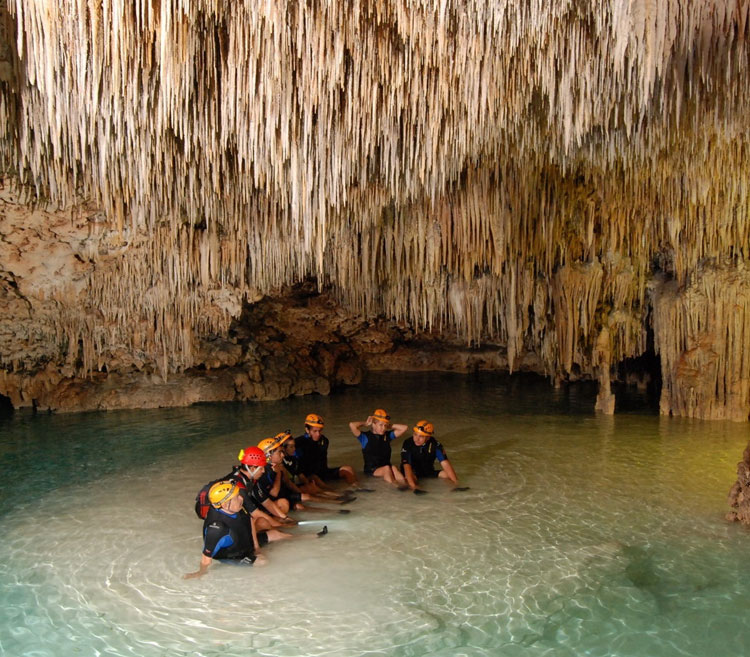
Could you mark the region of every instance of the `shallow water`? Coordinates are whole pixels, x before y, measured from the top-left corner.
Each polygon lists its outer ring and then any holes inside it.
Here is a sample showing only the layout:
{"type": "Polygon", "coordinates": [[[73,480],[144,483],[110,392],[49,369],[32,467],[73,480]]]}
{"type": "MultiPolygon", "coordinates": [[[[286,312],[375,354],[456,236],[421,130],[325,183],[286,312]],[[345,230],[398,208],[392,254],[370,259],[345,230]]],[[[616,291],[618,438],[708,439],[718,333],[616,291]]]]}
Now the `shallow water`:
{"type": "Polygon", "coordinates": [[[750,532],[724,522],[727,495],[748,436],[747,425],[660,418],[636,397],[614,418],[593,415],[594,387],[576,386],[556,391],[535,379],[492,376],[385,375],[329,397],[310,397],[274,403],[199,406],[186,409],[68,415],[17,414],[0,421],[2,560],[0,564],[0,652],[7,655],[333,655],[654,656],[744,654],[750,643],[750,584],[745,574],[750,532]],[[198,568],[201,524],[192,511],[194,495],[204,482],[228,472],[240,448],[289,427],[297,434],[307,411],[325,416],[333,463],[361,465],[361,454],[346,422],[365,418],[376,407],[385,407],[397,423],[431,419],[467,491],[451,493],[441,480],[425,483],[429,495],[417,496],[368,481],[377,492],[360,494],[348,514],[297,514],[306,523],[294,531],[309,538],[267,547],[268,566],[253,569],[216,563],[201,580],[182,580],[182,574],[198,568]],[[311,538],[324,523],[331,531],[324,539],[311,538]]]}

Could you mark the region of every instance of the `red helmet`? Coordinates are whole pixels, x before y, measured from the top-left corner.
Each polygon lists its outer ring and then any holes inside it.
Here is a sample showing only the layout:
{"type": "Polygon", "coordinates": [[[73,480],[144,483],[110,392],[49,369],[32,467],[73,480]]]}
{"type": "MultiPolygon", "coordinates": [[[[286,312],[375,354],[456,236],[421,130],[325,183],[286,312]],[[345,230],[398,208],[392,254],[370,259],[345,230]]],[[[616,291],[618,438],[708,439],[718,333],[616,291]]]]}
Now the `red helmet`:
{"type": "Polygon", "coordinates": [[[244,449],[240,450],[238,457],[239,460],[242,464],[252,466],[258,466],[262,467],[267,464],[266,457],[263,451],[255,446],[251,446],[244,449]]]}

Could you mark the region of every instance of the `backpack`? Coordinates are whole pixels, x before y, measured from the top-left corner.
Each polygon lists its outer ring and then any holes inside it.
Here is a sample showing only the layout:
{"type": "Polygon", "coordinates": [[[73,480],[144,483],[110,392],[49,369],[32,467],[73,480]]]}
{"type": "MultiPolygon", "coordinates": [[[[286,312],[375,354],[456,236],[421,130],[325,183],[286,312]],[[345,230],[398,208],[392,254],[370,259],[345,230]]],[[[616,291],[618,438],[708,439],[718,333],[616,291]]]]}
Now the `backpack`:
{"type": "Polygon", "coordinates": [[[209,499],[209,490],[214,484],[221,481],[230,480],[235,481],[241,489],[245,488],[241,481],[238,481],[229,477],[224,477],[209,482],[201,488],[195,498],[195,514],[201,519],[205,519],[211,506],[209,499]]]}

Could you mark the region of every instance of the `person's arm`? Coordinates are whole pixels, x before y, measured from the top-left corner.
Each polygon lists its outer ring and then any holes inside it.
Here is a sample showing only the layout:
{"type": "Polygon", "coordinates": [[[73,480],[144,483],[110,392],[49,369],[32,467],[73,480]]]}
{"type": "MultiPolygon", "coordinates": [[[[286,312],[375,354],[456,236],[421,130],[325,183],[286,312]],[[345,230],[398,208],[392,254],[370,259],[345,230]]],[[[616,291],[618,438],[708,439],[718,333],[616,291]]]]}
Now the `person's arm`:
{"type": "Polygon", "coordinates": [[[206,555],[202,555],[199,567],[199,570],[186,574],[182,577],[185,579],[195,578],[203,576],[207,571],[212,562],[212,558],[206,555]]]}
{"type": "Polygon", "coordinates": [[[281,469],[282,476],[285,486],[291,490],[297,493],[301,493],[302,492],[298,486],[294,483],[287,469],[282,464],[281,469]]]}
{"type": "Polygon", "coordinates": [[[371,426],[372,421],[372,417],[368,416],[367,420],[365,422],[355,421],[349,423],[350,429],[354,436],[358,438],[362,432],[362,429],[371,426]]]}
{"type": "Polygon", "coordinates": [[[408,485],[411,490],[417,490],[417,481],[415,476],[411,465],[407,463],[403,463],[403,471],[408,485]]]}
{"type": "MultiPolygon", "coordinates": [[[[280,491],[282,478],[281,468],[280,467],[277,469],[275,469],[275,476],[274,482],[270,490],[270,495],[273,497],[278,497],[280,491]]],[[[273,466],[276,468],[278,466],[273,466]]]]}
{"type": "Polygon", "coordinates": [[[447,458],[439,462],[441,466],[447,476],[454,484],[458,483],[458,479],[456,474],[449,460],[447,458]]]}
{"type": "Polygon", "coordinates": [[[408,428],[408,426],[403,424],[391,424],[391,430],[394,435],[393,439],[400,437],[408,428]]]}

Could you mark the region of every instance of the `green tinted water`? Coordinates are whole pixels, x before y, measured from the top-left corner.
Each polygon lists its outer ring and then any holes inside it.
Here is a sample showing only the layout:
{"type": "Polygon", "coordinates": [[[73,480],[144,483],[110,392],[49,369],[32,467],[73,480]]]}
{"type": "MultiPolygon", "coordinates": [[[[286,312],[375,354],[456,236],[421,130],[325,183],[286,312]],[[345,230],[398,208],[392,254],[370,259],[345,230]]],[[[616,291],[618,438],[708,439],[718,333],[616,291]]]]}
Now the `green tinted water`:
{"type": "Polygon", "coordinates": [[[9,655],[377,655],[400,656],[437,655],[650,655],[739,655],[750,645],[750,585],[744,573],[750,532],[723,522],[727,494],[749,434],[745,425],[659,418],[633,399],[625,413],[609,418],[592,414],[594,389],[584,385],[556,391],[535,380],[487,376],[385,375],[335,395],[264,404],[199,406],[187,409],[77,415],[15,415],[0,422],[3,561],[0,565],[0,652],[9,655]],[[367,417],[376,407],[386,407],[396,422],[432,421],[467,491],[453,494],[439,481],[427,482],[428,495],[416,496],[368,481],[377,492],[359,495],[350,515],[310,514],[296,533],[312,535],[325,522],[331,531],[325,538],[268,546],[269,564],[262,569],[216,565],[202,580],[183,580],[181,575],[198,567],[201,523],[192,512],[193,497],[201,484],[228,471],[240,448],[288,427],[299,433],[304,415],[312,410],[326,417],[333,463],[361,465],[361,455],[346,423],[367,417]]]}

